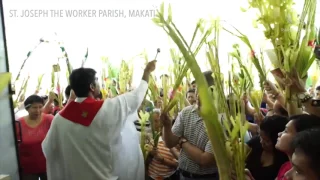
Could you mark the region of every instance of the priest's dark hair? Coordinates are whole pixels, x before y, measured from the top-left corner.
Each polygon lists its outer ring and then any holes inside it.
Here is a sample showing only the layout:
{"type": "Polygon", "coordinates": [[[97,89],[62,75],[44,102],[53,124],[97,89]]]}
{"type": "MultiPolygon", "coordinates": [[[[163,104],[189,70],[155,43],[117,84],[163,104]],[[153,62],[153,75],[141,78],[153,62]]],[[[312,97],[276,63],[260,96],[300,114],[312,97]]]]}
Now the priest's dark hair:
{"type": "Polygon", "coordinates": [[[74,92],[77,97],[88,97],[88,95],[90,91],[90,86],[92,85],[96,86],[95,81],[96,72],[94,69],[88,68],[79,68],[74,70],[73,70],[69,78],[71,88],[74,92]]]}

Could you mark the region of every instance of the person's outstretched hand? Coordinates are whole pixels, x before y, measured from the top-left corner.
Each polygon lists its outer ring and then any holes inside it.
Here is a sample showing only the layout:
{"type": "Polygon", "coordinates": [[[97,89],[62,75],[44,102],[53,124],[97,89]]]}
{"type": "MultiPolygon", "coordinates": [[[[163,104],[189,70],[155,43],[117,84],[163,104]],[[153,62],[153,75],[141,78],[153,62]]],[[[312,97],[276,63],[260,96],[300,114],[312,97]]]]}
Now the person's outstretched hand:
{"type": "Polygon", "coordinates": [[[56,94],[52,91],[50,92],[49,93],[49,97],[48,98],[50,102],[53,102],[56,98],[56,94]]]}
{"type": "Polygon", "coordinates": [[[148,63],[145,68],[145,71],[151,72],[150,73],[154,71],[156,67],[156,64],[157,60],[155,60],[148,62],[148,63]]]}
{"type": "Polygon", "coordinates": [[[272,82],[268,80],[264,82],[264,89],[266,90],[267,94],[271,94],[275,95],[280,92],[278,90],[274,83],[272,83],[272,82]]]}

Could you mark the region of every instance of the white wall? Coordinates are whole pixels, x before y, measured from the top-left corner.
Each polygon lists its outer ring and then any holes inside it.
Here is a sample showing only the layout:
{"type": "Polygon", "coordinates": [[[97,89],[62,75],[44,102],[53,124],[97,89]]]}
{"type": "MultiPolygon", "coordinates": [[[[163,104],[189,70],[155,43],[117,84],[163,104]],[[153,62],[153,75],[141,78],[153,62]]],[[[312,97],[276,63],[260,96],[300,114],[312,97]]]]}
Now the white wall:
{"type": "MultiPolygon", "coordinates": [[[[12,180],[19,180],[16,152],[15,142],[14,138],[13,129],[13,124],[12,110],[10,107],[10,98],[0,98],[0,116],[1,114],[0,121],[0,174],[6,174],[11,176],[12,180]]],[[[0,20],[0,31],[1,29],[0,36],[0,73],[7,72],[6,59],[5,51],[4,47],[3,30],[1,19],[0,20]]],[[[3,96],[8,96],[8,90],[6,89],[3,96]]]]}

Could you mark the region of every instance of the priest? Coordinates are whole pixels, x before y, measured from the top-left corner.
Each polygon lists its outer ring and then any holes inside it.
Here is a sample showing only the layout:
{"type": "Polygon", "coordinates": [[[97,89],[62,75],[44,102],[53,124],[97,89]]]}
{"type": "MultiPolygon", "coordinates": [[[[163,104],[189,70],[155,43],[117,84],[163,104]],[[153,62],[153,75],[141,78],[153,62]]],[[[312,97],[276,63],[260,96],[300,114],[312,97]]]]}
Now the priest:
{"type": "Polygon", "coordinates": [[[135,90],[104,101],[97,101],[93,98],[100,93],[99,84],[96,77],[96,71],[88,68],[80,68],[73,71],[69,77],[71,88],[76,96],[75,100],[68,103],[66,107],[55,116],[50,129],[45,139],[42,144],[42,148],[47,161],[47,175],[49,180],[117,180],[119,178],[116,172],[126,171],[128,167],[140,166],[137,164],[128,163],[123,167],[118,167],[115,172],[115,161],[119,160],[114,155],[117,151],[118,144],[118,139],[129,115],[133,114],[139,107],[143,100],[147,91],[150,73],[155,71],[156,61],[151,61],[146,65],[143,75],[141,83],[135,90]]]}

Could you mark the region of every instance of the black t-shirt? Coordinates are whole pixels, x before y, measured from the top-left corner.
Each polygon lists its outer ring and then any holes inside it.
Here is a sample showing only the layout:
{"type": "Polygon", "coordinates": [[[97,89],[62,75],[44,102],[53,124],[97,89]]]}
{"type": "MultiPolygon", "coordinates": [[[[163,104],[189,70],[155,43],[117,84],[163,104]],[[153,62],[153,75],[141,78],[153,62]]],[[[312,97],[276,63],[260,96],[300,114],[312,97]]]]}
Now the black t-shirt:
{"type": "Polygon", "coordinates": [[[250,148],[252,148],[252,149],[248,157],[247,156],[246,166],[250,171],[255,180],[274,180],[277,176],[279,169],[282,164],[278,163],[275,160],[273,164],[274,165],[263,167],[261,163],[261,158],[263,150],[263,149],[260,142],[260,137],[254,137],[247,143],[250,148]]]}

